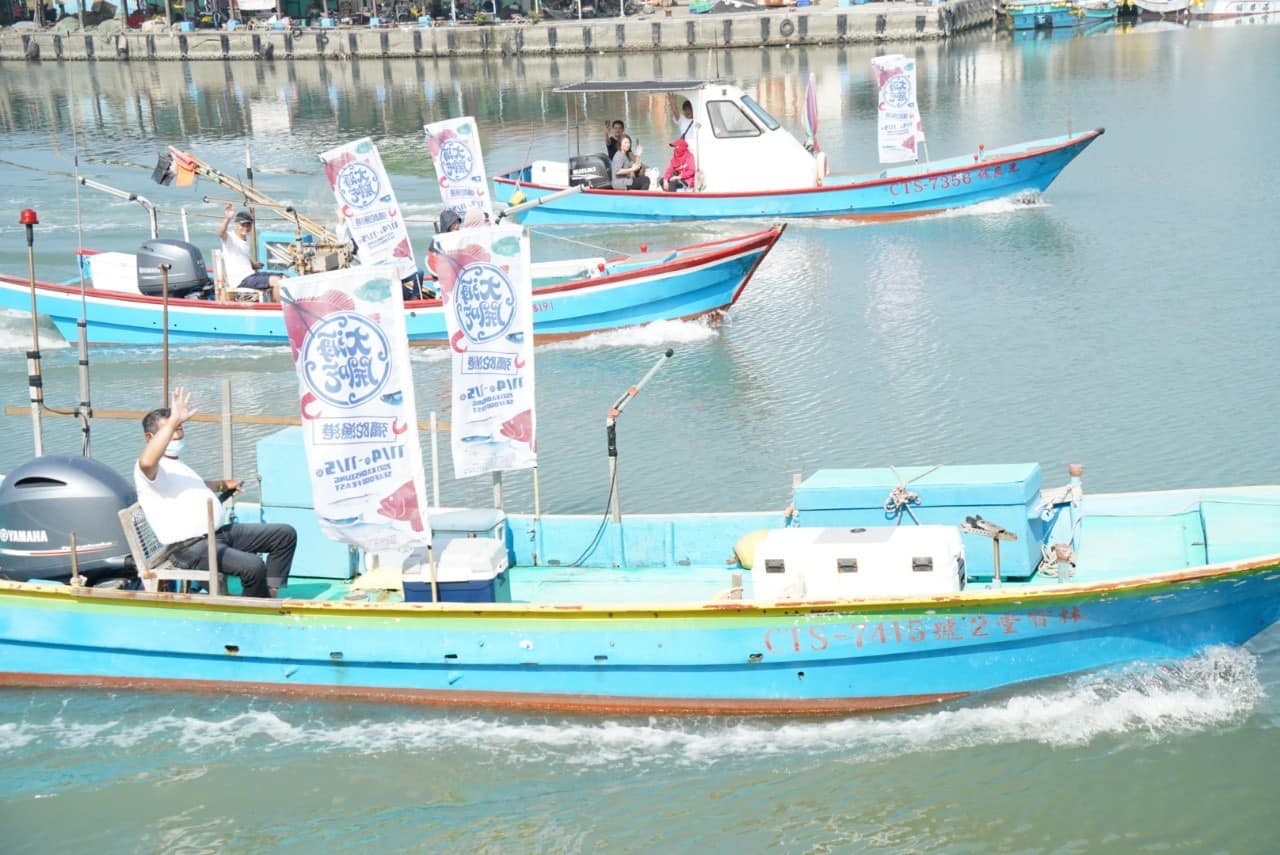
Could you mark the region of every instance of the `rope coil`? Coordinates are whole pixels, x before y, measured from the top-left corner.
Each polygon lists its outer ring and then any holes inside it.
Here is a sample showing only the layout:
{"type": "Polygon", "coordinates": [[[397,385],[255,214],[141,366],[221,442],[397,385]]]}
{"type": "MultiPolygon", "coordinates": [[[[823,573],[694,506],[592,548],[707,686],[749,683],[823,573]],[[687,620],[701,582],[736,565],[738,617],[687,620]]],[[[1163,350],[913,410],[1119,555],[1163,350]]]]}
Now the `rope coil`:
{"type": "Polygon", "coordinates": [[[893,488],[883,504],[883,508],[887,517],[896,517],[898,526],[901,524],[903,511],[909,516],[917,526],[921,524],[911,509],[911,505],[920,505],[920,498],[918,494],[907,490],[908,485],[924,477],[941,468],[941,464],[937,464],[911,479],[905,481],[895,467],[889,466],[899,484],[893,488]]]}

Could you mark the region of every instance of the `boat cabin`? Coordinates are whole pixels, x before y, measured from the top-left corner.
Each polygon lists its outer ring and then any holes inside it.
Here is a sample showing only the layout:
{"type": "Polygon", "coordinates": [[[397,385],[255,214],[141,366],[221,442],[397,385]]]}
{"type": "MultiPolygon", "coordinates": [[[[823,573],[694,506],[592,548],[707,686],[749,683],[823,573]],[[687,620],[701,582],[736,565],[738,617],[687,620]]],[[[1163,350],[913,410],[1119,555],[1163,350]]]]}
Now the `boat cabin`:
{"type": "MultiPolygon", "coordinates": [[[[696,161],[698,191],[709,193],[764,192],[819,187],[822,165],[814,155],[764,107],[738,87],[729,83],[690,80],[599,83],[589,82],[556,88],[556,92],[569,95],[596,93],[672,94],[677,105],[688,99],[693,109],[693,122],[685,137],[696,161]]],[[[528,170],[527,179],[532,183],[560,189],[586,182],[592,189],[610,189],[612,176],[608,155],[588,149],[565,161],[536,160],[528,170]]],[[[643,157],[654,179],[652,190],[661,190],[657,180],[666,168],[673,150],[667,145],[648,146],[643,157]]]]}

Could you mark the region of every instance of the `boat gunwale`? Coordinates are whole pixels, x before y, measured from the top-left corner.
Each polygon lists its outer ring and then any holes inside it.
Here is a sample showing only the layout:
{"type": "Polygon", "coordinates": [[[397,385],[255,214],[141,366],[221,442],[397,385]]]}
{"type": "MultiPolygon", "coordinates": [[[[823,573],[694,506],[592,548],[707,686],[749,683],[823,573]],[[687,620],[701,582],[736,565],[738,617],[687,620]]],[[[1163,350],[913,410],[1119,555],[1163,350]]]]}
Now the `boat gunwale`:
{"type": "MultiPolygon", "coordinates": [[[[682,191],[678,193],[656,190],[615,190],[611,188],[584,188],[581,192],[586,196],[619,197],[713,199],[749,199],[774,196],[790,196],[867,189],[908,179],[915,180],[954,173],[959,169],[983,168],[1052,153],[1080,144],[1090,142],[1105,133],[1105,127],[1098,127],[1079,134],[1066,135],[1064,142],[1023,149],[1015,153],[990,156],[997,152],[1005,152],[1017,146],[1036,146],[1062,137],[1049,137],[1003,147],[987,153],[987,157],[962,165],[903,175],[881,177],[860,181],[855,177],[843,183],[780,190],[707,192],[703,191],[682,191]]],[[[494,184],[513,184],[517,189],[530,188],[554,193],[568,189],[509,177],[532,167],[531,162],[493,177],[494,184]]],[[[958,155],[933,162],[937,164],[965,157],[958,155]]]]}
{"type": "MultiPolygon", "coordinates": [[[[775,224],[765,229],[741,235],[677,247],[668,252],[678,253],[694,252],[687,257],[677,257],[665,262],[602,276],[583,278],[536,288],[532,292],[534,299],[604,286],[623,285],[658,274],[668,274],[692,268],[719,264],[736,256],[758,251],[768,254],[785,229],[785,224],[775,224]]],[[[187,310],[225,312],[280,312],[282,303],[275,302],[243,303],[169,298],[169,310],[187,310]]],[[[85,297],[108,305],[116,303],[144,306],[162,306],[166,303],[163,297],[86,288],[83,293],[85,297]]],[[[54,295],[80,298],[82,289],[77,285],[65,285],[37,280],[36,289],[54,295]]],[[[443,307],[440,299],[405,300],[404,307],[406,312],[443,307]]],[[[11,285],[30,290],[31,281],[7,274],[0,274],[0,285],[11,285]]],[[[634,254],[616,257],[613,262],[634,258],[634,254]]],[[[754,266],[744,279],[743,285],[754,271],[754,266]]],[[[741,286],[735,296],[741,293],[741,286]]]]}
{"type": "Polygon", "coordinates": [[[890,597],[859,599],[763,602],[722,600],[661,603],[493,603],[326,601],[299,599],[261,600],[240,597],[91,588],[0,580],[0,598],[14,596],[49,601],[93,602],[244,615],[299,617],[328,615],[426,619],[434,618],[550,620],[661,620],[703,618],[770,618],[833,614],[839,615],[925,611],[944,613],[992,606],[1038,604],[1048,601],[1071,601],[1097,594],[1143,596],[1155,590],[1180,585],[1218,583],[1234,577],[1280,572],[1280,552],[1254,558],[1097,582],[1034,586],[1013,582],[999,588],[974,586],[965,592],[927,597],[890,597]]]}

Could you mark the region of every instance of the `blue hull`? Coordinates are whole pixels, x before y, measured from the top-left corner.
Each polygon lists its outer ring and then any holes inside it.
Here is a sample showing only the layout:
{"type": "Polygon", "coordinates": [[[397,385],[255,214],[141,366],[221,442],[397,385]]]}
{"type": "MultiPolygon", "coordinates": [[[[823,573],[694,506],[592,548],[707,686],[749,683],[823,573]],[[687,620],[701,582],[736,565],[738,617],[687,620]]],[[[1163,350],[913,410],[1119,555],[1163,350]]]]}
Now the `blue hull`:
{"type": "Polygon", "coordinates": [[[1061,30],[1074,28],[1082,23],[1083,17],[1075,7],[1058,3],[1039,4],[1008,7],[1007,11],[1016,30],[1049,29],[1061,30]]]}
{"type": "MultiPolygon", "coordinates": [[[[576,337],[600,331],[670,319],[692,318],[726,309],[737,300],[753,272],[781,234],[782,226],[754,234],[675,250],[666,256],[643,256],[613,261],[602,275],[534,289],[536,340],[544,341],[576,337]]],[[[169,341],[173,344],[232,343],[284,344],[289,340],[278,304],[237,304],[190,300],[170,300],[168,312],[169,341]]],[[[91,344],[159,344],[163,338],[163,302],[157,298],[89,290],[85,304],[91,344]]],[[[74,342],[81,310],[80,287],[37,283],[37,313],[50,317],[62,336],[74,342]]],[[[444,344],[447,338],[440,301],[406,301],[406,324],[411,344],[444,344]]],[[[15,277],[0,276],[0,307],[21,310],[30,309],[29,283],[15,277]]]]}
{"type": "MultiPolygon", "coordinates": [[[[1065,166],[1104,131],[1100,128],[1079,134],[1049,138],[987,151],[980,161],[969,155],[848,178],[831,176],[824,187],[766,193],[668,193],[592,189],[570,194],[513,215],[520,222],[528,224],[601,223],[767,217],[834,217],[873,221],[918,216],[1030,192],[1044,192],[1065,166]]],[[[496,197],[506,204],[518,189],[529,202],[559,192],[560,188],[529,183],[528,167],[495,178],[496,197]]]]}
{"type": "Polygon", "coordinates": [[[1242,644],[1274,622],[1280,609],[1280,569],[1271,564],[1194,578],[1187,575],[1125,586],[1065,586],[944,601],[803,604],[769,608],[727,602],[666,606],[575,606],[569,611],[523,605],[342,604],[291,600],[262,605],[237,599],[86,591],[0,582],[0,684],[69,685],[297,694],[526,709],[587,710],[601,712],[829,713],[900,707],[951,699],[1004,686],[1124,663],[1186,657],[1212,646],[1242,644]]]}

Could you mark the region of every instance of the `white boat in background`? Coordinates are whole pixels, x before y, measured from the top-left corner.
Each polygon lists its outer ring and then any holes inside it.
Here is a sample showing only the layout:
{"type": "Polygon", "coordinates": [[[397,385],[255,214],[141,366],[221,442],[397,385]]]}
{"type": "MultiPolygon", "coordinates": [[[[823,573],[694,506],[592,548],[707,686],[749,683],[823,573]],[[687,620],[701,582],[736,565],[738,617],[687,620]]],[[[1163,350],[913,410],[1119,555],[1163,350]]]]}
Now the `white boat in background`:
{"type": "Polygon", "coordinates": [[[1144,12],[1161,16],[1175,16],[1187,14],[1193,0],[1134,0],[1136,6],[1144,12]]]}
{"type": "Polygon", "coordinates": [[[1191,17],[1203,20],[1217,20],[1266,15],[1273,13],[1280,15],[1280,0],[1224,0],[1199,0],[1189,7],[1191,17]]]}

